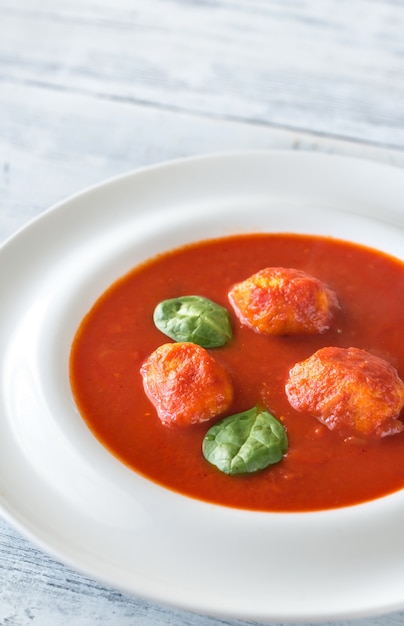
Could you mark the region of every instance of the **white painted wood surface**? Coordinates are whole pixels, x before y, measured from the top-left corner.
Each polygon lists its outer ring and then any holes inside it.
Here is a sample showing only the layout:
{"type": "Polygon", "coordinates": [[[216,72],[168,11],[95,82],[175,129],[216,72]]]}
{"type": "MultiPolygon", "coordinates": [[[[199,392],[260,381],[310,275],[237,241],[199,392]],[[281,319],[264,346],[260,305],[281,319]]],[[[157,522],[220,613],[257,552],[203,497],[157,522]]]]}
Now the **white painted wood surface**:
{"type": "MultiPolygon", "coordinates": [[[[0,242],[55,202],[101,180],[137,167],[184,156],[237,149],[274,148],[314,150],[359,156],[404,167],[404,0],[69,0],[0,0],[0,242]]],[[[245,626],[248,622],[197,615],[151,603],[105,587],[58,563],[20,536],[8,523],[0,520],[0,624],[6,626],[245,626]]],[[[404,623],[404,612],[357,621],[358,626],[396,626],[404,623]]]]}

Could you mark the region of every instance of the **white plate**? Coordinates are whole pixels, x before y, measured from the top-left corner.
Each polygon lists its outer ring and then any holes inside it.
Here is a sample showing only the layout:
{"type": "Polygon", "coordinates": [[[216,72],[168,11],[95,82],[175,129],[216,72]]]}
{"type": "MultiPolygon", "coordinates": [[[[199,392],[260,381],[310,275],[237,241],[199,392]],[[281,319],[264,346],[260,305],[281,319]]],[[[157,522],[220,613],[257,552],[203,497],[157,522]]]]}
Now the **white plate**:
{"type": "Polygon", "coordinates": [[[124,467],[93,438],[75,409],[68,381],[69,348],[77,326],[96,298],[110,283],[140,261],[158,252],[194,240],[243,231],[282,231],[327,234],[371,245],[402,258],[404,251],[404,171],[357,160],[311,154],[280,152],[218,155],[177,162],[129,174],[74,197],[48,211],[9,240],[0,250],[1,325],[0,330],[0,499],[3,515],[45,550],[88,575],[116,588],[156,601],[211,615],[268,621],[322,620],[359,617],[404,608],[404,492],[362,506],[308,514],[272,514],[233,510],[196,501],[161,488],[124,467]]]}

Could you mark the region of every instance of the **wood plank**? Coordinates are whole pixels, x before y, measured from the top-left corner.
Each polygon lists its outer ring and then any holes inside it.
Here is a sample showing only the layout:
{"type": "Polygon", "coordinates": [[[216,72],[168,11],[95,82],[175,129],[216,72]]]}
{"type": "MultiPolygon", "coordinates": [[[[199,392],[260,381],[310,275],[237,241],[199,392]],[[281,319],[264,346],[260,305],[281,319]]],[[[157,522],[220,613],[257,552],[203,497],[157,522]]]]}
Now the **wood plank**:
{"type": "Polygon", "coordinates": [[[394,1],[358,0],[342,3],[337,0],[305,0],[301,2],[273,0],[219,0],[215,3],[178,0],[149,0],[145,2],[90,0],[62,0],[56,4],[49,0],[0,0],[1,43],[0,48],[1,80],[14,84],[34,84],[121,100],[214,117],[221,117],[374,142],[383,145],[404,148],[404,3],[394,1]]]}
{"type": "Polygon", "coordinates": [[[198,115],[180,113],[82,94],[58,91],[36,86],[8,85],[2,84],[0,91],[0,240],[5,238],[18,228],[47,208],[68,196],[110,177],[140,167],[172,159],[220,151],[266,149],[287,149],[317,151],[363,157],[404,167],[404,151],[382,149],[365,144],[340,141],[310,134],[282,130],[255,124],[208,118],[198,115]]]}

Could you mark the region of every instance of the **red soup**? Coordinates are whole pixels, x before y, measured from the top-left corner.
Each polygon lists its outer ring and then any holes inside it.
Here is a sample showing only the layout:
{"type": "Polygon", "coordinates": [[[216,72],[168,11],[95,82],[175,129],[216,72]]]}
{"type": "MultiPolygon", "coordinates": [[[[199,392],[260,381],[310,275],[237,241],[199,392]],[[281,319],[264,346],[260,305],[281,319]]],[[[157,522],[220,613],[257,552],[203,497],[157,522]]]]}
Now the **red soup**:
{"type": "Polygon", "coordinates": [[[402,379],[404,372],[404,310],[404,263],[386,255],[358,245],[322,237],[281,234],[253,234],[204,241],[163,254],[144,263],[116,282],[102,295],[84,319],[73,342],[70,364],[71,385],[79,411],[93,433],[111,453],[135,471],[167,488],[198,499],[227,506],[260,511],[296,512],[326,509],[356,504],[386,495],[404,487],[404,433],[372,441],[342,437],[309,415],[295,411],[286,399],[285,386],[290,368],[323,346],[358,347],[383,358],[395,367],[402,379]],[[228,369],[234,384],[234,399],[227,415],[246,410],[258,404],[265,406],[286,427],[289,443],[288,452],[278,464],[253,474],[229,476],[207,462],[202,453],[202,440],[212,422],[183,427],[163,426],[144,391],[140,370],[142,363],[157,347],[170,340],[153,325],[153,312],[159,301],[184,295],[204,296],[227,308],[231,314],[234,336],[225,346],[208,350],[228,369]],[[228,292],[232,285],[267,266],[281,266],[301,269],[324,282],[337,294],[340,305],[331,331],[313,335],[264,336],[241,324],[229,305],[228,292]]]}

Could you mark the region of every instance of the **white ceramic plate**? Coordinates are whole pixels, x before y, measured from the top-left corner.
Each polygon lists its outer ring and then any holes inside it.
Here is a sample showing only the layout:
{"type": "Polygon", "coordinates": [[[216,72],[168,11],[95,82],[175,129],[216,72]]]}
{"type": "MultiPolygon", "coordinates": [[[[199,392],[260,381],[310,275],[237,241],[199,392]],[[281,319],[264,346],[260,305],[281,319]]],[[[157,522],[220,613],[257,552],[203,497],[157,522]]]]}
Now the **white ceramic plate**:
{"type": "Polygon", "coordinates": [[[361,506],[311,514],[269,514],[234,510],[198,502],[163,489],[124,467],[93,438],[75,409],[68,381],[68,361],[71,342],[79,322],[101,292],[115,279],[143,259],[186,242],[243,231],[281,231],[326,234],[367,244],[404,258],[404,174],[401,170],[351,159],[311,154],[280,152],[218,155],[171,163],[126,175],[65,201],[27,226],[0,248],[1,323],[0,328],[0,499],[3,515],[46,551],[86,574],[120,590],[201,613],[263,621],[301,621],[359,617],[404,608],[404,492],[361,506]]]}

